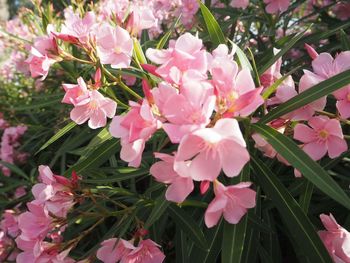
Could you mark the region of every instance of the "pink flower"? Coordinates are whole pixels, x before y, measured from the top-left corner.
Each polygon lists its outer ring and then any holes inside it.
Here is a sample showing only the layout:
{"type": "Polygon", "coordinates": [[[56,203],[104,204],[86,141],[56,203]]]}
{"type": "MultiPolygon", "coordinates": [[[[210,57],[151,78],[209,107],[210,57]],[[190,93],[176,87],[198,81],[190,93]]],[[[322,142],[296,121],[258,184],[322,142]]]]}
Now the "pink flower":
{"type": "Polygon", "coordinates": [[[5,210],[5,211],[3,214],[3,218],[0,223],[0,226],[2,230],[4,230],[6,234],[12,237],[16,237],[19,234],[18,219],[17,217],[12,210],[5,210]]]}
{"type": "Polygon", "coordinates": [[[131,107],[128,113],[122,116],[115,116],[111,122],[109,131],[113,137],[120,138],[122,147],[120,154],[121,159],[129,163],[130,166],[137,167],[140,165],[141,161],[142,153],[145,147],[145,143],[156,131],[161,126],[161,122],[155,118],[151,108],[146,99],[140,104],[130,101],[129,103],[131,107]]]}
{"type": "Polygon", "coordinates": [[[121,263],[161,263],[165,260],[165,256],[159,248],[158,249],[159,245],[149,239],[145,240],[141,240],[138,245],[138,247],[125,256],[122,260],[121,263]]]}
{"type": "Polygon", "coordinates": [[[233,119],[226,118],[218,120],[213,128],[205,128],[197,130],[185,136],[180,142],[175,161],[175,170],[177,171],[178,164],[184,161],[192,160],[188,167],[189,176],[194,180],[199,181],[207,180],[210,181],[214,181],[218,176],[222,168],[227,177],[237,176],[246,163],[249,161],[249,154],[246,148],[246,144],[244,140],[237,121],[233,119]]]}
{"type": "MultiPolygon", "coordinates": [[[[186,168],[184,173],[177,173],[174,169],[174,165],[175,157],[167,154],[155,153],[155,157],[161,159],[162,161],[157,162],[151,166],[150,170],[150,174],[158,181],[169,185],[165,195],[167,200],[180,203],[184,201],[191,192],[192,192],[194,188],[193,179],[186,175],[186,168]]],[[[184,165],[186,166],[186,162],[184,165]]]]}
{"type": "Polygon", "coordinates": [[[70,249],[65,250],[60,252],[57,246],[56,248],[54,244],[45,243],[41,243],[40,241],[39,246],[44,246],[38,251],[30,251],[32,250],[25,251],[21,253],[17,256],[16,262],[19,263],[26,263],[30,262],[37,263],[73,263],[76,261],[72,259],[68,257],[68,256],[70,249]]]}
{"type": "Polygon", "coordinates": [[[247,116],[254,112],[264,101],[260,94],[262,89],[263,88],[255,88],[255,85],[251,75],[249,69],[245,69],[239,70],[237,63],[232,60],[232,54],[228,54],[228,49],[225,45],[220,45],[213,53],[213,58],[211,62],[210,69],[212,76],[212,81],[216,90],[218,111],[228,117],[233,115],[236,116],[247,116]]]}
{"type": "Polygon", "coordinates": [[[84,17],[85,18],[80,18],[79,14],[75,14],[72,8],[70,7],[65,10],[64,14],[65,16],[65,22],[62,28],[61,33],[54,33],[56,36],[58,38],[71,43],[76,44],[79,42],[84,45],[86,45],[91,37],[90,35],[94,29],[95,21],[95,14],[92,12],[87,12],[84,17]]]}
{"type": "Polygon", "coordinates": [[[118,262],[122,259],[133,250],[136,248],[130,243],[130,242],[123,239],[120,239],[113,238],[106,240],[101,243],[102,247],[97,250],[97,254],[96,255],[98,259],[105,263],[114,263],[118,262]]]}
{"type": "Polygon", "coordinates": [[[157,20],[154,15],[151,8],[150,7],[146,5],[140,6],[135,5],[132,9],[131,13],[128,18],[126,27],[128,31],[129,31],[131,35],[138,35],[142,30],[146,29],[150,29],[157,26],[157,20]]]}
{"type": "Polygon", "coordinates": [[[98,55],[100,59],[102,64],[111,64],[111,68],[126,68],[130,66],[133,48],[133,42],[128,32],[124,29],[118,26],[114,28],[108,24],[104,23],[99,27],[96,35],[97,47],[98,55]]]}
{"type": "Polygon", "coordinates": [[[47,210],[53,214],[60,217],[65,217],[74,204],[74,197],[70,188],[60,183],[60,176],[54,175],[48,166],[41,165],[39,168],[39,176],[42,182],[34,185],[32,189],[33,194],[35,199],[32,203],[39,205],[44,205],[47,210]]]}
{"type": "Polygon", "coordinates": [[[168,122],[163,124],[163,128],[173,143],[179,143],[183,136],[191,132],[200,128],[204,128],[209,122],[215,106],[216,97],[214,95],[214,89],[208,82],[192,81],[187,81],[181,86],[179,94],[176,89],[167,85],[161,85],[152,91],[156,104],[162,115],[168,122]]]}
{"type": "Polygon", "coordinates": [[[180,11],[182,15],[181,18],[181,22],[186,26],[184,27],[190,28],[193,23],[193,19],[199,8],[199,6],[198,1],[194,0],[181,0],[180,11]]]}
{"type": "Polygon", "coordinates": [[[336,17],[343,21],[346,21],[350,16],[350,3],[345,3],[345,2],[343,3],[339,3],[333,8],[334,14],[335,12],[336,17]]]}
{"type": "Polygon", "coordinates": [[[203,48],[203,44],[201,40],[194,36],[189,33],[185,33],[179,37],[176,41],[170,41],[168,49],[159,50],[149,48],[146,52],[147,57],[153,62],[157,64],[161,64],[161,66],[157,68],[156,73],[162,77],[165,80],[171,83],[181,84],[182,78],[185,72],[189,70],[197,71],[201,74],[206,74],[208,67],[208,57],[207,53],[203,48]]]}
{"type": "Polygon", "coordinates": [[[350,233],[345,229],[338,224],[332,214],[328,216],[324,214],[320,214],[320,218],[326,230],[320,231],[318,233],[320,237],[327,249],[334,261],[338,263],[345,263],[350,262],[350,233]]]}
{"type": "Polygon", "coordinates": [[[19,215],[18,220],[18,225],[21,232],[20,237],[25,240],[32,240],[44,238],[49,231],[51,230],[52,218],[48,215],[48,211],[42,206],[31,203],[26,203],[29,210],[28,212],[25,212],[19,215]]]}
{"type": "Polygon", "coordinates": [[[265,2],[267,4],[266,8],[266,12],[270,14],[272,14],[286,11],[288,8],[290,4],[290,0],[264,0],[264,4],[265,2]]]}
{"type": "Polygon", "coordinates": [[[249,4],[249,0],[231,0],[231,1],[230,5],[235,8],[246,8],[249,4]]]}
{"type": "Polygon", "coordinates": [[[25,62],[29,64],[29,68],[31,73],[32,78],[41,77],[41,80],[44,80],[47,76],[50,68],[56,61],[53,59],[51,59],[46,55],[41,54],[38,50],[33,47],[32,47],[30,52],[30,56],[28,58],[25,62]]]}
{"type": "MultiPolygon", "coordinates": [[[[329,53],[322,53],[317,56],[312,62],[313,72],[307,71],[303,71],[305,72],[304,76],[300,79],[300,86],[305,89],[303,86],[309,87],[327,79],[349,69],[350,69],[350,51],[340,52],[334,59],[329,53]]],[[[343,118],[348,118],[350,113],[350,103],[348,103],[350,96],[348,96],[348,92],[350,85],[346,85],[343,89],[338,90],[333,93],[338,101],[336,105],[343,118]]],[[[323,99],[323,105],[320,104],[320,108],[325,105],[325,99],[323,99]]]]}
{"type": "Polygon", "coordinates": [[[107,121],[107,117],[111,118],[115,115],[117,103],[111,99],[103,96],[99,91],[95,90],[87,90],[86,84],[82,78],[78,78],[78,85],[64,84],[63,86],[66,92],[66,94],[62,101],[62,102],[72,104],[74,105],[74,109],[70,112],[70,118],[79,125],[84,123],[88,120],[88,124],[90,128],[94,129],[106,126],[107,121]]]}
{"type": "Polygon", "coordinates": [[[237,224],[246,213],[248,208],[253,208],[256,203],[256,192],[248,188],[252,184],[248,182],[243,182],[236,185],[226,187],[219,182],[214,182],[214,186],[215,198],[211,202],[208,207],[205,213],[205,223],[208,228],[215,226],[218,222],[222,214],[226,221],[232,224],[237,224]]]}
{"type": "Polygon", "coordinates": [[[81,76],[77,80],[78,84],[63,84],[62,87],[64,88],[65,94],[64,99],[63,97],[62,103],[77,105],[81,102],[89,99],[89,94],[88,89],[85,82],[81,76]]]}
{"type": "Polygon", "coordinates": [[[304,143],[302,147],[305,152],[314,160],[320,160],[328,151],[329,158],[335,158],[342,154],[342,153],[348,149],[347,144],[344,139],[340,123],[337,119],[330,119],[325,116],[318,116],[312,118],[308,121],[309,126],[302,124],[297,124],[294,129],[294,139],[298,140],[304,143]]]}

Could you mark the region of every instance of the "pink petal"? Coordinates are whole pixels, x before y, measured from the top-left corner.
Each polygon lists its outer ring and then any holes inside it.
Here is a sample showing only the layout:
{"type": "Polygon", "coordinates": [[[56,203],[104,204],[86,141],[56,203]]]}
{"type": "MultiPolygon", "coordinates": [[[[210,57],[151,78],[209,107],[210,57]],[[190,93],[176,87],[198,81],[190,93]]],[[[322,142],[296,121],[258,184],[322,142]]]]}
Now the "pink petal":
{"type": "Polygon", "coordinates": [[[243,147],[235,142],[236,141],[226,139],[220,143],[219,153],[224,173],[229,177],[237,176],[241,171],[250,158],[248,151],[243,147]]]}
{"type": "Polygon", "coordinates": [[[211,202],[205,212],[205,223],[208,228],[210,228],[216,225],[218,222],[227,203],[227,198],[215,197],[211,202]]]}
{"type": "Polygon", "coordinates": [[[333,72],[333,57],[328,53],[321,53],[319,56],[312,61],[312,65],[313,69],[316,74],[326,78],[330,77],[333,72]]]}
{"type": "Polygon", "coordinates": [[[319,160],[326,155],[327,151],[327,148],[326,143],[312,142],[307,144],[306,143],[303,147],[303,150],[314,160],[316,161],[319,160]]]}
{"type": "Polygon", "coordinates": [[[294,129],[294,136],[293,138],[300,141],[304,143],[308,143],[313,141],[317,139],[316,136],[315,131],[306,125],[304,124],[297,124],[294,129]]]}
{"type": "Polygon", "coordinates": [[[235,140],[237,143],[243,147],[246,147],[246,143],[244,139],[238,123],[237,120],[229,118],[222,118],[216,122],[215,127],[214,125],[214,130],[218,133],[224,138],[231,139],[235,140]]]}
{"type": "Polygon", "coordinates": [[[179,145],[176,158],[177,161],[183,161],[188,160],[195,156],[196,154],[200,152],[204,145],[204,141],[201,137],[193,135],[194,134],[189,134],[182,139],[179,145]]]}
{"type": "Polygon", "coordinates": [[[255,85],[249,69],[245,68],[247,69],[242,69],[238,74],[236,78],[235,88],[240,95],[248,92],[255,89],[255,85]]]}
{"type": "Polygon", "coordinates": [[[85,123],[90,117],[90,110],[87,104],[82,106],[78,106],[74,107],[70,113],[70,118],[75,122],[80,125],[81,124],[85,123]]]}
{"type": "Polygon", "coordinates": [[[329,136],[327,143],[328,150],[328,154],[331,159],[335,158],[339,156],[344,152],[347,151],[348,147],[346,141],[343,139],[336,136],[329,136]]]}
{"type": "Polygon", "coordinates": [[[97,110],[93,110],[90,116],[90,121],[89,119],[88,124],[91,129],[95,129],[106,126],[107,121],[105,112],[104,111],[100,109],[95,109],[97,110]]]}
{"type": "Polygon", "coordinates": [[[208,180],[209,181],[213,181],[218,177],[221,170],[221,165],[220,158],[218,154],[214,154],[202,152],[200,154],[195,157],[190,165],[189,170],[190,168],[190,176],[193,180],[198,181],[208,180]]]}
{"type": "Polygon", "coordinates": [[[346,100],[339,100],[341,101],[337,101],[336,106],[342,118],[347,119],[350,117],[350,101],[346,100]]]}
{"type": "Polygon", "coordinates": [[[166,192],[166,198],[167,200],[179,203],[183,202],[187,197],[193,190],[194,189],[194,185],[192,180],[193,179],[189,178],[178,177],[178,178],[173,181],[173,182],[168,188],[166,192]]]}

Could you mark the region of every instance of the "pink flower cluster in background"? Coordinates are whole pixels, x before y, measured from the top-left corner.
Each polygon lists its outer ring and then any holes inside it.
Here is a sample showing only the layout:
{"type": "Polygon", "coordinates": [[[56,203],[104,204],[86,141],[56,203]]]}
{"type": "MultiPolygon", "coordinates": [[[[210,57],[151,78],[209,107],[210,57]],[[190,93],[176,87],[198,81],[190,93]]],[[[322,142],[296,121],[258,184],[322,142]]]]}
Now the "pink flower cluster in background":
{"type": "Polygon", "coordinates": [[[16,262],[22,263],[35,262],[55,262],[70,263],[75,261],[69,258],[68,254],[71,247],[69,247],[65,250],[61,251],[61,244],[63,241],[62,233],[64,232],[67,223],[66,219],[68,211],[72,208],[75,203],[73,190],[77,188],[78,178],[74,172],[71,180],[61,176],[53,174],[48,166],[39,166],[39,177],[41,182],[34,185],[32,189],[32,193],[34,197],[33,201],[27,203],[28,211],[21,213],[16,219],[13,226],[16,230],[16,242],[17,246],[21,251],[16,258],[16,262]]]}
{"type": "MultiPolygon", "coordinates": [[[[18,163],[24,163],[27,157],[27,154],[20,151],[18,149],[20,146],[20,140],[24,133],[26,132],[27,128],[26,126],[19,126],[11,127],[3,117],[1,113],[0,118],[0,132],[2,131],[0,146],[0,160],[7,163],[11,164],[18,163]]],[[[10,176],[11,172],[9,168],[5,166],[0,164],[1,172],[6,176],[10,176]]]]}

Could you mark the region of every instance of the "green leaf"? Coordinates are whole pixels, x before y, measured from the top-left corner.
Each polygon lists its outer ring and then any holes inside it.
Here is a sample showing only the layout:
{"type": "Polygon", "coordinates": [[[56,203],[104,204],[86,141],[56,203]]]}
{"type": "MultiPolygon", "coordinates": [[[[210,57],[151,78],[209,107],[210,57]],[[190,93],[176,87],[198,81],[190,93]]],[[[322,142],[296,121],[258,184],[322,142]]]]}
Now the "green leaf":
{"type": "Polygon", "coordinates": [[[187,263],[188,261],[188,246],[185,233],[184,232],[180,230],[181,231],[176,231],[176,237],[175,241],[176,243],[175,247],[176,253],[176,263],[187,263]]]}
{"type": "Polygon", "coordinates": [[[340,31],[340,38],[342,46],[342,49],[345,50],[350,50],[350,40],[348,36],[343,29],[341,30],[340,31]]]}
{"type": "Polygon", "coordinates": [[[209,243],[209,247],[208,251],[205,252],[201,249],[193,249],[190,258],[191,258],[190,262],[210,263],[215,262],[218,257],[221,250],[221,244],[223,229],[223,218],[215,227],[208,229],[207,230],[205,234],[206,238],[207,239],[209,243]]]}
{"type": "Polygon", "coordinates": [[[208,246],[207,242],[203,233],[196,222],[194,221],[192,217],[187,214],[187,213],[177,206],[173,204],[169,204],[168,211],[170,215],[179,228],[193,241],[195,245],[207,251],[208,247],[208,246]]]}
{"type": "Polygon", "coordinates": [[[236,53],[235,53],[237,57],[238,61],[239,64],[242,69],[248,68],[251,72],[253,72],[253,68],[250,62],[247,57],[243,51],[240,47],[230,40],[229,41],[234,49],[232,50],[236,49],[236,53]]]}
{"type": "Polygon", "coordinates": [[[147,64],[147,60],[145,56],[141,46],[139,42],[136,38],[133,38],[134,49],[135,55],[139,63],[143,64],[147,64]]]}
{"type": "Polygon", "coordinates": [[[263,162],[252,156],[251,161],[254,170],[256,174],[256,177],[264,191],[275,205],[294,238],[306,253],[305,254],[310,260],[312,262],[325,262],[331,263],[332,261],[327,251],[315,230],[312,224],[308,218],[304,213],[298,204],[293,198],[284,186],[267,166],[263,162]]]}
{"type": "Polygon", "coordinates": [[[77,124],[73,122],[71,122],[66,125],[66,126],[62,128],[53,136],[42,146],[41,147],[35,154],[37,154],[38,153],[46,148],[54,142],[63,136],[68,132],[73,129],[73,128],[77,126],[77,124]]]}
{"type": "Polygon", "coordinates": [[[25,172],[23,172],[20,168],[13,164],[6,162],[0,160],[0,164],[6,167],[11,171],[29,181],[30,181],[29,177],[27,176],[25,172]]]}
{"type": "Polygon", "coordinates": [[[347,70],[328,79],[319,83],[287,101],[276,108],[272,110],[266,115],[262,117],[259,121],[261,123],[266,123],[284,115],[285,114],[302,107],[337,90],[349,84],[350,84],[350,70],[347,70]]]}
{"type": "Polygon", "coordinates": [[[270,58],[259,70],[259,74],[260,76],[268,69],[280,58],[290,50],[304,35],[305,33],[309,28],[306,29],[293,37],[278,53],[270,58]]]}
{"type": "MultiPolygon", "coordinates": [[[[241,262],[242,255],[245,241],[248,218],[246,214],[238,224],[233,225],[225,221],[223,224],[224,232],[223,230],[222,249],[222,263],[241,262]]],[[[246,165],[243,169],[239,177],[239,181],[241,182],[249,180],[250,165],[246,165]]]]}
{"type": "Polygon", "coordinates": [[[148,169],[140,169],[133,172],[128,173],[124,173],[120,172],[120,169],[114,169],[116,170],[111,177],[98,179],[86,179],[82,180],[83,183],[92,184],[104,185],[114,183],[119,182],[130,179],[135,178],[148,174],[148,169]]]}
{"type": "Polygon", "coordinates": [[[174,30],[176,27],[181,17],[181,15],[180,15],[175,22],[171,27],[164,35],[159,41],[156,47],[156,49],[163,49],[168,41],[171,35],[174,31],[174,30]]]}
{"type": "Polygon", "coordinates": [[[266,125],[262,124],[253,124],[252,127],[253,129],[264,137],[282,157],[286,159],[293,167],[297,169],[302,173],[304,177],[310,181],[315,185],[322,191],[327,195],[344,206],[350,209],[350,199],[345,193],[342,189],[320,165],[316,162],[311,159],[304,151],[300,149],[298,145],[289,138],[270,127],[266,125]]]}
{"type": "Polygon", "coordinates": [[[69,175],[71,174],[73,170],[77,172],[79,174],[83,172],[85,170],[89,168],[97,167],[105,162],[114,154],[120,149],[119,144],[119,140],[112,138],[114,139],[111,139],[106,141],[100,145],[87,156],[84,160],[77,163],[70,168],[65,172],[65,175],[69,175]]]}
{"type": "Polygon", "coordinates": [[[147,220],[144,227],[147,229],[155,223],[164,213],[168,207],[170,203],[165,199],[164,194],[164,193],[160,195],[155,202],[152,211],[147,220]]]}
{"type": "Polygon", "coordinates": [[[309,207],[313,192],[314,185],[310,182],[308,181],[303,185],[304,187],[304,189],[302,194],[300,197],[299,202],[300,206],[306,214],[307,214],[309,207]]]}
{"type": "Polygon", "coordinates": [[[225,37],[218,23],[215,18],[207,7],[203,3],[199,1],[201,12],[203,16],[206,26],[208,32],[211,40],[216,48],[219,44],[225,44],[226,42],[225,37]]]}

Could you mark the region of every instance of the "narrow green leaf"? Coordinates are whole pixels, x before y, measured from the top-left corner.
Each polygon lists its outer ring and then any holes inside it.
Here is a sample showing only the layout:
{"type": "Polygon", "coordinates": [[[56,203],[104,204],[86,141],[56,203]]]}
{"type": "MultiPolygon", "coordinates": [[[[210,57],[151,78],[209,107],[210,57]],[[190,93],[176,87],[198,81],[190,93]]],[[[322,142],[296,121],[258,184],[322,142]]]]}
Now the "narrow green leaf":
{"type": "Polygon", "coordinates": [[[188,246],[185,233],[181,230],[180,231],[176,231],[176,237],[175,241],[176,243],[175,247],[176,253],[176,263],[187,263],[189,258],[188,257],[188,246]]]}
{"type": "Polygon", "coordinates": [[[171,27],[164,35],[159,41],[156,47],[158,49],[163,49],[167,43],[170,37],[174,31],[176,27],[177,26],[179,21],[180,21],[181,15],[180,15],[171,27]]]}
{"type": "Polygon", "coordinates": [[[45,149],[54,142],[63,136],[68,132],[73,129],[73,128],[77,126],[77,124],[73,122],[71,122],[66,125],[66,126],[62,128],[53,136],[42,146],[41,147],[35,154],[36,154],[45,149]]]}
{"type": "Polygon", "coordinates": [[[247,57],[243,51],[240,47],[230,40],[229,40],[233,48],[233,50],[237,50],[236,51],[235,55],[236,54],[238,61],[239,64],[242,69],[248,68],[251,72],[253,72],[253,68],[250,62],[247,57]]]}
{"type": "Polygon", "coordinates": [[[139,42],[136,38],[133,38],[134,49],[135,55],[139,63],[143,64],[147,64],[147,60],[145,56],[141,46],[139,42]]]}
{"type": "Polygon", "coordinates": [[[302,107],[337,90],[350,84],[350,70],[347,70],[328,79],[323,81],[307,90],[292,98],[271,111],[266,115],[262,117],[259,121],[261,123],[266,123],[284,115],[285,114],[302,107]]]}
{"type": "Polygon", "coordinates": [[[275,205],[288,228],[295,239],[305,252],[306,256],[313,262],[325,262],[331,263],[332,261],[327,251],[315,230],[312,224],[308,218],[304,213],[298,204],[293,198],[284,186],[267,166],[263,162],[252,156],[251,161],[254,170],[257,175],[256,177],[264,191],[275,205]]]}
{"type": "Polygon", "coordinates": [[[314,185],[309,181],[306,181],[304,184],[304,189],[302,194],[300,197],[299,202],[300,206],[307,215],[308,211],[309,207],[313,192],[314,185]]]}
{"type": "Polygon", "coordinates": [[[198,1],[200,5],[201,12],[203,16],[206,26],[208,32],[211,40],[216,48],[219,44],[225,44],[226,42],[225,37],[218,23],[215,18],[205,4],[204,4],[200,1],[198,1]]]}
{"type": "Polygon", "coordinates": [[[284,75],[273,83],[272,85],[267,88],[266,89],[262,95],[263,99],[265,100],[271,96],[284,81],[292,74],[300,68],[301,67],[297,67],[292,70],[284,75]]]}
{"type": "Polygon", "coordinates": [[[169,204],[168,211],[170,215],[179,228],[193,241],[195,245],[207,251],[208,247],[208,246],[207,242],[203,233],[196,222],[194,221],[192,217],[187,214],[187,213],[177,206],[173,204],[169,204]]]}
{"type": "Polygon", "coordinates": [[[165,197],[163,192],[156,200],[154,206],[151,213],[148,218],[146,222],[144,227],[147,229],[155,223],[164,213],[168,207],[170,203],[165,198],[165,197]]]}
{"type": "Polygon", "coordinates": [[[219,223],[214,227],[206,230],[205,236],[209,243],[209,247],[208,251],[205,252],[201,249],[193,249],[190,258],[190,262],[210,263],[215,262],[218,257],[221,250],[221,244],[223,229],[223,219],[221,219],[219,223]]]}
{"type": "Polygon", "coordinates": [[[30,181],[29,177],[27,176],[25,172],[23,172],[20,168],[13,164],[6,162],[0,160],[0,164],[6,167],[11,171],[29,181],[30,181]]]}
{"type": "Polygon", "coordinates": [[[350,50],[350,40],[348,36],[343,29],[341,30],[340,31],[340,38],[342,46],[342,49],[345,50],[350,50]]]}
{"type": "Polygon", "coordinates": [[[68,169],[65,173],[65,175],[70,175],[74,169],[78,174],[89,168],[97,167],[102,164],[110,158],[110,156],[114,154],[120,149],[119,144],[119,140],[113,138],[113,139],[108,140],[106,141],[98,147],[87,156],[87,158],[82,161],[77,163],[68,169]]]}
{"type": "Polygon", "coordinates": [[[338,202],[349,209],[350,209],[350,199],[342,189],[331,177],[318,163],[314,161],[289,138],[282,134],[278,132],[274,129],[266,125],[262,124],[253,124],[252,127],[255,131],[262,135],[273,147],[284,158],[295,168],[299,170],[303,175],[303,176],[315,185],[322,191],[331,198],[338,202]]]}
{"type": "Polygon", "coordinates": [[[269,62],[264,63],[264,65],[260,67],[259,72],[260,77],[268,68],[269,68],[280,58],[290,50],[304,35],[305,33],[309,28],[308,28],[294,36],[277,54],[271,57],[268,61],[269,62]]]}
{"type": "Polygon", "coordinates": [[[81,181],[84,183],[91,184],[104,185],[131,179],[134,178],[135,178],[148,174],[148,170],[146,169],[141,169],[134,172],[126,173],[119,173],[117,168],[114,174],[113,172],[113,176],[107,178],[95,179],[85,179],[81,181]]]}

